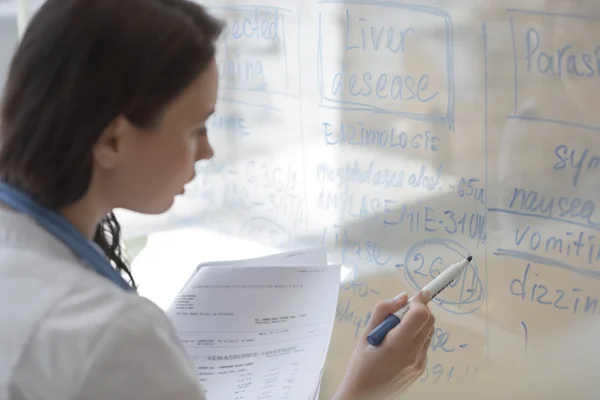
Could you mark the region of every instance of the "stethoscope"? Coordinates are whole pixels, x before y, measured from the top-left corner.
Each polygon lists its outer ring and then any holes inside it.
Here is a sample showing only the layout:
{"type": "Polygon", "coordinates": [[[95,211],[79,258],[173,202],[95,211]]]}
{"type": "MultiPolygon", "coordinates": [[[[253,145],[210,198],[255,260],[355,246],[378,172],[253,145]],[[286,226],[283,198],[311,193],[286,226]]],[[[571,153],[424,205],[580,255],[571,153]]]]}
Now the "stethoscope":
{"type": "Polygon", "coordinates": [[[43,228],[60,240],[73,251],[73,253],[85,262],[99,274],[110,280],[120,287],[126,290],[134,290],[131,286],[110,263],[104,254],[103,254],[82,234],[69,222],[57,212],[48,209],[40,205],[24,192],[12,186],[5,182],[0,181],[0,201],[17,211],[25,214],[31,217],[43,228]]]}

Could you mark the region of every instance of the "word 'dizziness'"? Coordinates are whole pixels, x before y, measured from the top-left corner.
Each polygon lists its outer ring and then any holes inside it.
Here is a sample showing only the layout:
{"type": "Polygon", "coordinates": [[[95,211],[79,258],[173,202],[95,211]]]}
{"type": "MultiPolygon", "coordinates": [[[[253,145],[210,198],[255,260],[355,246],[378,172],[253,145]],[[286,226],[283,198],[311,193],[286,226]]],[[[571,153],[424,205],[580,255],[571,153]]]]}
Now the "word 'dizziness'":
{"type": "Polygon", "coordinates": [[[572,287],[565,287],[558,282],[555,286],[548,284],[541,279],[538,273],[531,271],[531,264],[527,264],[522,274],[511,281],[509,289],[512,295],[525,301],[575,314],[599,315],[598,298],[592,292],[590,295],[586,294],[582,288],[572,287]]]}

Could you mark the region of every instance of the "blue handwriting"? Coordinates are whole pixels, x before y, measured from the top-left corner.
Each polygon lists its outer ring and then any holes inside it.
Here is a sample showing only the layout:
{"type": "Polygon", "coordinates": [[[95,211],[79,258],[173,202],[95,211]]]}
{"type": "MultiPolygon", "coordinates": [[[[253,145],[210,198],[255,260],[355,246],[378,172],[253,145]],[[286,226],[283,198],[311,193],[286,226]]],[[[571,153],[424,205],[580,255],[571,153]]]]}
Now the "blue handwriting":
{"type": "Polygon", "coordinates": [[[583,294],[583,289],[574,287],[570,288],[560,287],[551,287],[542,282],[537,273],[531,273],[531,264],[527,263],[522,275],[513,279],[510,284],[510,293],[523,301],[527,301],[547,307],[551,307],[558,310],[569,311],[575,314],[588,314],[592,315],[596,314],[600,315],[598,308],[598,297],[583,294]]]}
{"type": "Polygon", "coordinates": [[[485,198],[485,190],[479,179],[475,178],[463,178],[465,177],[459,179],[458,183],[455,185],[450,185],[450,188],[456,191],[457,195],[461,198],[473,198],[474,201],[481,204],[484,204],[485,198]]]}
{"type": "Polygon", "coordinates": [[[354,257],[354,260],[360,260],[369,263],[373,263],[380,266],[385,266],[390,262],[392,255],[383,255],[379,243],[369,240],[361,240],[352,238],[349,234],[347,229],[344,229],[342,233],[338,232],[339,226],[334,224],[332,232],[327,230],[329,229],[324,227],[321,244],[325,245],[333,233],[334,241],[333,251],[340,251],[342,262],[344,264],[348,264],[350,260],[347,259],[348,255],[354,257]]]}
{"type": "Polygon", "coordinates": [[[347,72],[347,65],[343,65],[340,70],[333,75],[330,86],[332,95],[342,97],[347,96],[368,98],[389,99],[397,101],[416,101],[420,103],[428,103],[435,99],[440,91],[426,93],[429,87],[429,74],[424,74],[417,76],[382,73],[378,74],[367,71],[362,73],[358,72],[347,72]]]}
{"type": "Polygon", "coordinates": [[[249,161],[243,174],[248,185],[263,194],[262,198],[266,198],[266,201],[253,203],[256,206],[264,206],[265,211],[269,213],[272,217],[291,219],[295,228],[305,221],[305,207],[303,199],[297,192],[300,187],[298,183],[298,174],[294,168],[290,165],[282,167],[275,167],[254,161],[249,161]]]}
{"type": "Polygon", "coordinates": [[[528,28],[525,34],[525,42],[527,66],[527,70],[529,73],[533,72],[558,76],[567,75],[590,78],[600,75],[600,45],[596,45],[594,49],[591,53],[587,52],[582,53],[576,52],[570,44],[563,45],[562,47],[555,47],[555,44],[551,44],[553,50],[549,52],[542,51],[541,46],[542,39],[537,29],[533,28],[528,28]]]}
{"type": "Polygon", "coordinates": [[[214,114],[216,115],[211,116],[207,122],[207,130],[223,130],[236,136],[242,138],[251,135],[246,125],[246,120],[242,118],[236,116],[222,115],[218,115],[214,114]]]}
{"type": "Polygon", "coordinates": [[[540,253],[545,253],[551,256],[562,256],[567,258],[578,257],[585,257],[585,262],[595,266],[600,259],[600,237],[597,238],[595,234],[590,234],[583,231],[566,231],[559,235],[555,235],[543,233],[534,229],[530,224],[524,227],[516,229],[515,234],[515,243],[517,247],[525,247],[525,249],[540,253]]]}
{"type": "MultiPolygon", "coordinates": [[[[405,75],[397,75],[385,73],[375,74],[371,72],[357,73],[347,73],[345,64],[341,70],[334,74],[331,85],[331,93],[335,96],[342,96],[349,95],[355,97],[369,97],[373,95],[380,99],[385,99],[389,97],[394,100],[408,101],[417,100],[422,103],[427,103],[436,98],[440,91],[426,93],[429,86],[429,74],[423,74],[419,76],[405,75]]],[[[364,52],[368,49],[377,52],[381,50],[385,50],[395,54],[406,52],[406,39],[409,35],[414,35],[415,31],[413,27],[400,28],[370,25],[372,26],[365,26],[367,22],[363,17],[352,18],[349,9],[346,9],[346,36],[344,50],[348,52],[360,50],[364,52]],[[360,40],[354,40],[354,34],[355,23],[360,29],[360,40]],[[386,35],[382,36],[385,30],[386,35]]]]}
{"type": "Polygon", "coordinates": [[[338,187],[348,190],[351,183],[362,184],[385,188],[400,188],[405,187],[422,188],[430,190],[440,189],[440,179],[443,168],[442,164],[435,170],[431,170],[430,166],[422,165],[418,173],[401,170],[396,170],[388,168],[380,169],[375,169],[374,161],[370,161],[367,168],[357,160],[353,162],[347,162],[345,166],[335,167],[322,163],[317,165],[317,181],[320,183],[336,183],[338,187]]]}
{"type": "Polygon", "coordinates": [[[578,197],[560,196],[548,196],[541,194],[536,191],[519,188],[515,188],[511,199],[509,203],[510,210],[519,210],[528,212],[535,216],[536,215],[546,216],[552,218],[569,218],[582,220],[593,227],[598,225],[593,219],[596,209],[595,201],[587,200],[578,197]]]}
{"type": "Polygon", "coordinates": [[[443,232],[450,235],[458,235],[465,236],[476,241],[476,246],[486,242],[486,219],[484,213],[465,211],[461,212],[447,209],[437,210],[430,206],[420,203],[409,208],[406,204],[397,204],[394,200],[363,195],[355,195],[340,191],[331,191],[323,189],[317,200],[317,209],[327,211],[339,211],[342,218],[380,221],[383,227],[390,227],[395,226],[408,228],[409,232],[426,232],[430,233],[443,232]]]}
{"type": "Polygon", "coordinates": [[[271,189],[277,192],[292,192],[296,190],[298,182],[297,172],[289,165],[282,168],[270,166],[264,163],[259,163],[255,161],[249,161],[245,170],[245,176],[246,180],[249,184],[256,185],[262,188],[271,189]]]}
{"type": "Polygon", "coordinates": [[[365,127],[364,121],[353,124],[343,122],[339,124],[339,128],[334,129],[332,124],[328,122],[322,123],[326,145],[334,145],[345,144],[359,146],[371,146],[383,148],[411,149],[435,152],[439,151],[439,138],[427,130],[421,133],[414,133],[398,130],[396,128],[384,129],[377,129],[370,127],[365,127]]]}
{"type": "Polygon", "coordinates": [[[342,284],[341,288],[343,291],[352,292],[353,295],[360,298],[364,298],[371,294],[377,295],[381,294],[375,290],[370,288],[366,282],[358,281],[353,279],[345,282],[342,284]]]}
{"type": "MultiPolygon", "coordinates": [[[[324,163],[317,165],[317,181],[320,183],[337,183],[337,186],[347,192],[349,188],[350,184],[360,184],[386,188],[398,188],[411,187],[417,189],[437,190],[441,187],[440,178],[442,174],[443,167],[442,163],[435,169],[422,164],[418,172],[411,172],[403,170],[395,170],[387,168],[383,169],[375,169],[372,161],[365,170],[358,160],[353,163],[346,163],[345,167],[331,167],[324,163]]],[[[323,189],[319,197],[319,202],[325,204],[325,197],[330,196],[347,197],[351,195],[345,193],[333,194],[323,189]]]]}
{"type": "MultiPolygon", "coordinates": [[[[432,351],[441,350],[448,353],[455,352],[457,347],[446,347],[451,337],[451,333],[445,331],[441,328],[434,328],[434,331],[430,345],[430,348],[432,351]]],[[[469,346],[466,344],[462,344],[458,346],[461,350],[469,346]]]]}
{"type": "Polygon", "coordinates": [[[350,324],[354,327],[354,337],[358,337],[359,335],[366,326],[371,318],[372,312],[370,311],[363,316],[358,315],[352,308],[350,298],[344,303],[338,303],[336,309],[336,320],[341,323],[345,323],[350,324]]]}
{"type": "Polygon", "coordinates": [[[450,383],[451,381],[457,383],[469,379],[473,379],[476,377],[479,367],[464,366],[460,367],[450,366],[444,366],[444,364],[438,363],[432,366],[427,363],[425,370],[418,382],[431,384],[435,385],[439,382],[450,383]]]}
{"type": "Polygon", "coordinates": [[[405,203],[400,206],[400,216],[391,216],[392,213],[398,214],[398,208],[393,208],[394,202],[390,200],[385,203],[383,218],[383,222],[384,226],[407,225],[411,232],[422,232],[435,233],[441,230],[447,234],[452,235],[461,235],[476,240],[476,246],[486,241],[486,219],[484,213],[477,213],[466,211],[460,212],[452,210],[443,210],[439,213],[431,206],[419,204],[415,209],[409,210],[405,203]]]}
{"type": "Polygon", "coordinates": [[[600,166],[600,155],[593,155],[589,153],[590,149],[586,147],[579,155],[575,149],[569,150],[568,146],[564,145],[560,145],[555,148],[555,153],[559,161],[554,164],[553,169],[557,171],[561,170],[570,169],[575,170],[572,183],[575,188],[578,185],[580,176],[582,171],[588,172],[597,170],[600,166]]]}
{"type": "Polygon", "coordinates": [[[410,34],[414,34],[414,27],[408,27],[383,26],[373,25],[367,26],[367,20],[363,17],[354,17],[353,19],[349,9],[346,9],[346,29],[345,50],[348,51],[356,49],[365,52],[369,49],[374,51],[385,50],[395,54],[400,52],[404,55],[405,51],[406,39],[410,34]],[[357,40],[353,34],[356,27],[360,27],[360,34],[357,40]]]}
{"type": "Polygon", "coordinates": [[[281,39],[280,31],[283,20],[283,16],[280,9],[274,8],[257,7],[253,9],[237,9],[246,13],[251,12],[252,16],[241,17],[232,19],[228,17],[228,22],[224,28],[221,39],[226,41],[230,40],[249,39],[272,41],[279,43],[281,39]]]}
{"type": "MultiPolygon", "coordinates": [[[[406,281],[414,290],[420,290],[428,283],[436,277],[448,266],[456,262],[455,260],[463,258],[472,253],[469,249],[450,239],[442,238],[429,238],[416,243],[405,254],[404,264],[399,264],[396,268],[403,268],[406,281]]],[[[475,312],[481,305],[484,300],[483,285],[480,277],[476,260],[472,260],[469,265],[458,278],[454,280],[444,292],[431,301],[450,313],[459,314],[467,314],[475,312]]]]}
{"type": "Polygon", "coordinates": [[[218,70],[219,80],[240,89],[247,89],[264,90],[268,87],[265,78],[263,64],[260,59],[252,58],[246,58],[247,56],[237,53],[233,54],[229,51],[223,52],[223,58],[219,60],[217,64],[218,70]]]}

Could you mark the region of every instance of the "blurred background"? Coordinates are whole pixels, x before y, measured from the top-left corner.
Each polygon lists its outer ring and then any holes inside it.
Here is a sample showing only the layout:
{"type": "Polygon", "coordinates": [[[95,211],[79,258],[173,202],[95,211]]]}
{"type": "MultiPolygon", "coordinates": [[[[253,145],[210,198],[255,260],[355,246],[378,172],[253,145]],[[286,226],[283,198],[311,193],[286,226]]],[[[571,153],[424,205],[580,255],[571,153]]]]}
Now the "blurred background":
{"type": "Polygon", "coordinates": [[[0,0],[0,74],[1,82],[0,91],[3,87],[9,62],[18,40],[17,13],[16,1],[0,0]]]}
{"type": "MultiPolygon", "coordinates": [[[[218,45],[220,88],[217,110],[208,126],[216,157],[197,166],[197,176],[167,214],[149,217],[118,209],[127,249],[141,293],[166,308],[198,263],[264,255],[285,249],[326,245],[331,262],[343,264],[343,277],[333,338],[323,379],[322,398],[329,398],[343,375],[347,361],[375,303],[405,290],[414,294],[446,266],[472,253],[474,266],[431,306],[438,320],[426,373],[411,392],[417,396],[435,385],[450,384],[474,378],[487,363],[502,363],[509,357],[520,359],[535,350],[536,343],[556,333],[556,325],[575,327],[597,317],[600,242],[596,238],[600,194],[596,185],[600,163],[600,115],[597,111],[600,73],[600,4],[594,0],[564,1],[424,0],[415,5],[398,2],[288,1],[263,0],[260,4],[239,0],[202,2],[229,24],[218,45]]],[[[17,41],[16,2],[0,1],[0,77],[17,41]]],[[[27,9],[32,12],[40,3],[30,2],[27,9]]]]}

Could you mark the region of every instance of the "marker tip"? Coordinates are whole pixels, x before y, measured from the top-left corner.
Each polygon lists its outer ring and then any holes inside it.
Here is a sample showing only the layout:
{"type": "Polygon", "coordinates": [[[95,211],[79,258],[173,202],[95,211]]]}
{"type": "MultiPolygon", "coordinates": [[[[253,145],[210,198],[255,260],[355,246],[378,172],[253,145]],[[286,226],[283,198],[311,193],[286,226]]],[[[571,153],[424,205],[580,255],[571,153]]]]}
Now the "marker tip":
{"type": "Polygon", "coordinates": [[[471,257],[470,255],[466,258],[468,262],[471,262],[472,258],[472,255],[471,257]]]}

